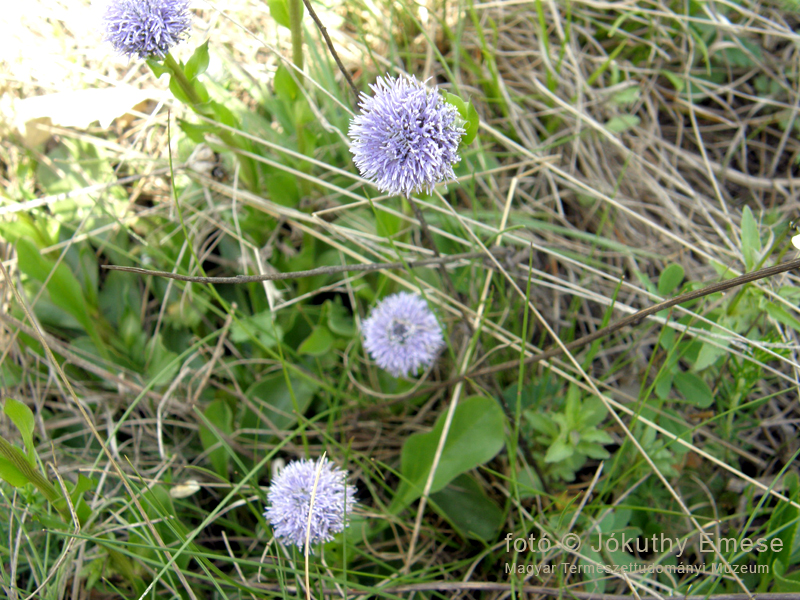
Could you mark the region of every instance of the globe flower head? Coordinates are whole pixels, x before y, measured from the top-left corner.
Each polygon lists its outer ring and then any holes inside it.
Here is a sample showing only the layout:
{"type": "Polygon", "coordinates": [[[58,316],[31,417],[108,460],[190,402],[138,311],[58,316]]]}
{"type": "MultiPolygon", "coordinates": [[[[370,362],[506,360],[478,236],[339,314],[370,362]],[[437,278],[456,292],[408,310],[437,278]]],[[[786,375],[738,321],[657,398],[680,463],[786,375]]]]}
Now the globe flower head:
{"type": "Polygon", "coordinates": [[[397,80],[387,76],[370,85],[374,93],[372,98],[362,93],[360,101],[361,114],[353,118],[348,132],[352,140],[350,150],[361,175],[375,184],[382,193],[409,195],[425,190],[429,194],[438,182],[456,177],[452,166],[461,160],[456,151],[465,130],[460,126],[457,108],[446,102],[436,87],[430,91],[414,77],[400,76],[397,80]]]}
{"type": "Polygon", "coordinates": [[[164,58],[171,48],[186,36],[191,26],[191,15],[189,11],[189,0],[108,0],[102,17],[105,37],[117,51],[130,57],[137,56],[142,59],[153,57],[164,58]]]}
{"type": "Polygon", "coordinates": [[[419,295],[407,292],[401,292],[384,298],[363,323],[364,346],[377,365],[395,377],[416,374],[419,368],[429,366],[433,361],[444,344],[441,327],[425,301],[419,295]]]}
{"type": "Polygon", "coordinates": [[[347,525],[346,518],[351,512],[354,505],[355,488],[345,482],[347,473],[323,456],[315,461],[305,459],[289,463],[272,481],[267,496],[269,506],[265,511],[264,516],[274,529],[275,536],[286,543],[302,548],[306,542],[308,524],[310,519],[310,545],[329,541],[347,525]],[[312,506],[312,491],[314,497],[312,506]]]}

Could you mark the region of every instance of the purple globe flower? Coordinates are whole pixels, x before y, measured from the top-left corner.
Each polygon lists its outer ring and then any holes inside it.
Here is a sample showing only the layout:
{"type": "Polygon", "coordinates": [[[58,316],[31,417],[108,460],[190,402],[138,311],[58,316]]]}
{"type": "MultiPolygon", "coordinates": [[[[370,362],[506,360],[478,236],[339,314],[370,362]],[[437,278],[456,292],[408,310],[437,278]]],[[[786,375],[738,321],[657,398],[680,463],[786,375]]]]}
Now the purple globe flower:
{"type": "Polygon", "coordinates": [[[352,511],[354,505],[355,488],[346,483],[347,472],[340,469],[324,456],[315,461],[305,459],[291,462],[275,477],[270,486],[267,497],[270,506],[265,510],[264,516],[273,527],[275,536],[288,544],[295,544],[299,549],[305,545],[308,524],[310,519],[310,544],[329,541],[347,525],[346,518],[352,511]],[[312,492],[315,488],[316,480],[316,489],[312,509],[311,504],[312,492]]]}
{"type": "Polygon", "coordinates": [[[370,85],[374,93],[372,98],[362,93],[359,106],[362,112],[351,121],[349,132],[352,142],[350,150],[361,175],[375,184],[381,192],[408,195],[424,190],[429,194],[438,182],[456,177],[452,166],[461,160],[456,151],[465,130],[459,125],[458,109],[446,102],[437,89],[429,90],[414,77],[400,76],[397,80],[387,76],[370,85]]]}
{"type": "Polygon", "coordinates": [[[105,40],[110,42],[117,51],[131,57],[135,55],[142,59],[153,57],[163,58],[169,50],[186,36],[191,26],[191,15],[189,11],[189,0],[107,0],[103,17],[105,40]]]}
{"type": "Polygon", "coordinates": [[[415,375],[420,368],[431,364],[444,344],[441,327],[425,301],[419,295],[406,292],[400,292],[383,299],[363,323],[364,346],[374,361],[383,369],[395,377],[406,376],[410,373],[415,375]]]}

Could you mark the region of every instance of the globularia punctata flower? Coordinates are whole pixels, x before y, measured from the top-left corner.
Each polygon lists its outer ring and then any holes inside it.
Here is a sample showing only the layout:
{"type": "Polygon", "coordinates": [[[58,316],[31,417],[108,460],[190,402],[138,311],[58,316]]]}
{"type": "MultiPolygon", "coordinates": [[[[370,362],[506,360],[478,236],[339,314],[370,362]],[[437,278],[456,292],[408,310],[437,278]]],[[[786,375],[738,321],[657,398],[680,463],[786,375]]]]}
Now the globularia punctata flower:
{"type": "Polygon", "coordinates": [[[143,59],[153,57],[164,58],[169,51],[188,34],[191,24],[191,15],[189,11],[189,0],[106,0],[103,21],[105,40],[110,42],[117,51],[130,57],[137,56],[143,59]]]}
{"type": "Polygon", "coordinates": [[[416,374],[418,370],[431,364],[444,344],[441,326],[423,298],[416,294],[405,292],[399,292],[383,299],[364,322],[362,327],[365,348],[377,365],[395,377],[416,374]]]}
{"type": "Polygon", "coordinates": [[[401,76],[396,79],[387,76],[370,85],[374,93],[372,98],[362,93],[359,105],[362,112],[351,120],[349,135],[352,140],[350,150],[361,175],[375,184],[381,192],[408,195],[424,191],[430,193],[437,183],[455,177],[453,165],[460,161],[457,151],[460,140],[465,131],[461,126],[457,108],[446,102],[436,87],[428,89],[414,77],[401,76]]]}
{"type": "Polygon", "coordinates": [[[308,524],[310,519],[310,545],[329,541],[347,525],[347,519],[355,503],[355,487],[346,483],[347,472],[339,468],[324,456],[315,461],[304,459],[289,463],[272,481],[267,496],[269,506],[263,515],[273,527],[275,536],[287,544],[293,544],[300,548],[305,547],[308,524]],[[312,491],[314,495],[313,509],[311,505],[312,491]]]}

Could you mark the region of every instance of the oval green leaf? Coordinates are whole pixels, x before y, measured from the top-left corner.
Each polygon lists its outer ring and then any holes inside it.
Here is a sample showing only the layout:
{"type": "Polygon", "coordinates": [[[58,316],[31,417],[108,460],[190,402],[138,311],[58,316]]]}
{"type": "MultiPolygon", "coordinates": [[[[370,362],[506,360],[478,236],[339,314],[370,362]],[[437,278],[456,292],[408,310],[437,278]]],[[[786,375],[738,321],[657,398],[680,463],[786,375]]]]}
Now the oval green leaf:
{"type": "MultiPolygon", "coordinates": [[[[504,444],[504,414],[498,403],[494,399],[478,396],[465,399],[456,409],[433,481],[431,493],[438,492],[459,475],[487,462],[499,453],[504,444]]],[[[404,445],[401,456],[401,472],[403,479],[389,510],[394,513],[401,511],[422,494],[443,429],[446,413],[442,413],[431,432],[411,435],[404,445]]]]}

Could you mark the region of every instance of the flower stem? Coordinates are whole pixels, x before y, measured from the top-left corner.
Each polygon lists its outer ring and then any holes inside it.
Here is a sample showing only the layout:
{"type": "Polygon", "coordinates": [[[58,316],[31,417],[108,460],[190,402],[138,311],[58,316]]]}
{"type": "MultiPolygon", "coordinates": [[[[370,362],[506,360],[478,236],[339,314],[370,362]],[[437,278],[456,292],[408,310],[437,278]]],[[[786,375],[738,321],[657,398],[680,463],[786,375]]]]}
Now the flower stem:
{"type": "Polygon", "coordinates": [[[165,66],[169,69],[171,74],[177,81],[179,85],[191,102],[191,108],[196,112],[205,116],[210,116],[208,110],[203,110],[203,102],[192,84],[186,76],[185,72],[171,54],[167,53],[164,59],[165,66]]]}
{"type": "MultiPolygon", "coordinates": [[[[292,57],[294,65],[301,71],[303,70],[304,57],[303,56],[303,32],[302,28],[303,6],[302,0],[288,0],[288,7],[289,13],[292,44],[292,57]]],[[[301,120],[300,111],[295,111],[297,147],[299,153],[305,155],[306,149],[304,134],[305,127],[301,120]]],[[[303,179],[300,183],[301,189],[301,193],[307,193],[307,183],[303,179]]],[[[304,162],[300,164],[300,169],[305,172],[308,170],[308,164],[304,162]]],[[[301,78],[298,82],[300,86],[303,86],[304,82],[301,78]]]]}
{"type": "MultiPolygon", "coordinates": [[[[167,53],[164,59],[164,65],[168,70],[189,101],[189,107],[197,114],[218,123],[215,112],[213,103],[203,99],[196,89],[194,82],[189,80],[184,70],[171,54],[167,53]]],[[[258,172],[254,160],[241,154],[236,154],[242,169],[241,176],[244,184],[249,190],[258,193],[258,172]]],[[[220,128],[216,133],[225,144],[233,148],[247,152],[251,151],[246,142],[226,129],[220,128]]]]}
{"type": "Polygon", "coordinates": [[[303,41],[302,28],[302,15],[303,7],[302,0],[288,0],[288,5],[291,29],[292,47],[292,55],[294,64],[301,70],[303,69],[303,52],[302,45],[303,41]]]}

